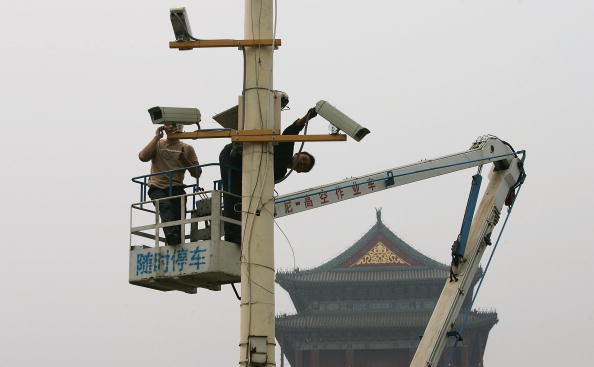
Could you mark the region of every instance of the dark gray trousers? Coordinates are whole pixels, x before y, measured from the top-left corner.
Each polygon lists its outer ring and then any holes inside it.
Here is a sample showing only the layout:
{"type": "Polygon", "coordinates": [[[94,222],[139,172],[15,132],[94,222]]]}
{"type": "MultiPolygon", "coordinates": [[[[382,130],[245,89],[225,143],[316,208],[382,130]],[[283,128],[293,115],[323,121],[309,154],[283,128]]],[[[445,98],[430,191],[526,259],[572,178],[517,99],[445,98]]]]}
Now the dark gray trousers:
{"type": "MultiPolygon", "coordinates": [[[[163,200],[159,201],[159,211],[161,220],[163,223],[173,221],[181,220],[181,210],[182,200],[185,207],[185,198],[175,198],[177,199],[163,200]]],[[[172,187],[172,194],[169,196],[169,189],[162,189],[155,186],[150,186],[148,192],[149,197],[153,200],[160,199],[172,196],[182,195],[186,193],[183,187],[177,186],[172,187]]],[[[181,235],[181,227],[179,226],[174,226],[164,227],[163,230],[165,234],[167,245],[177,245],[182,242],[181,235]]]]}

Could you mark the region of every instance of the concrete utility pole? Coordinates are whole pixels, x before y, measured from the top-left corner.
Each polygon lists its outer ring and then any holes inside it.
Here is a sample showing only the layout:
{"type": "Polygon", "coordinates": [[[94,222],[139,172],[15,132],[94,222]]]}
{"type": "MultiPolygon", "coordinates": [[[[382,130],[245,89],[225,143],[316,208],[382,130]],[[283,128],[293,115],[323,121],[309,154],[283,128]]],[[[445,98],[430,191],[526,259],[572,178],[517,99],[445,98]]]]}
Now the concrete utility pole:
{"type": "MultiPolygon", "coordinates": [[[[243,147],[242,198],[242,232],[240,334],[240,366],[275,366],[275,347],[274,266],[274,254],[273,223],[274,203],[273,195],[274,187],[273,152],[272,143],[246,143],[243,147]]],[[[245,67],[243,99],[244,123],[243,128],[247,130],[260,129],[272,129],[274,117],[273,108],[273,45],[267,46],[245,47],[245,67]]],[[[245,0],[245,39],[273,39],[273,0],[245,0]]]]}

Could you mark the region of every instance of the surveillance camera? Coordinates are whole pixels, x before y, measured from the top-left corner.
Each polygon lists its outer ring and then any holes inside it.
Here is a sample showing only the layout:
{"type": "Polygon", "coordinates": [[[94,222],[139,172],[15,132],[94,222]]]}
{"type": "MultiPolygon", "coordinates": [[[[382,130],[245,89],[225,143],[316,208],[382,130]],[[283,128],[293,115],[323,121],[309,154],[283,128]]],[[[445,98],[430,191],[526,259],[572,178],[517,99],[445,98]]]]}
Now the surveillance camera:
{"type": "Polygon", "coordinates": [[[148,110],[153,124],[182,124],[186,125],[197,124],[201,121],[201,116],[200,111],[196,108],[163,107],[156,106],[158,107],[153,107],[148,110]]]}
{"type": "Polygon", "coordinates": [[[289,102],[289,95],[286,93],[282,91],[274,91],[275,98],[276,98],[280,97],[280,101],[281,109],[285,108],[288,104],[289,102]]]}
{"type": "Polygon", "coordinates": [[[322,100],[315,105],[316,112],[338,129],[344,132],[352,138],[359,141],[370,132],[368,129],[363,127],[349,117],[327,102],[322,100]]]}
{"type": "Polygon", "coordinates": [[[170,17],[176,41],[190,41],[195,39],[191,35],[191,31],[189,22],[185,7],[175,8],[170,9],[170,17]]]}

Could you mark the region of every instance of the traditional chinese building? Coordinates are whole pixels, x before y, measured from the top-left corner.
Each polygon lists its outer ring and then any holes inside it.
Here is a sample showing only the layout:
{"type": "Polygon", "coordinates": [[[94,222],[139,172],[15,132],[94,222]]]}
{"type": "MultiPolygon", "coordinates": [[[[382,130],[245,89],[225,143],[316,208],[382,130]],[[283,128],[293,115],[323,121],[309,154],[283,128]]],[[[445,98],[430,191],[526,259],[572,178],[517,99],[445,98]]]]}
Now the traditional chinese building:
{"type": "MultiPolygon", "coordinates": [[[[292,367],[396,367],[409,365],[427,323],[449,273],[449,267],[425,256],[407,244],[382,223],[380,210],[375,225],[357,242],[337,257],[313,269],[277,273],[276,280],[289,294],[298,313],[293,315],[281,315],[276,318],[276,337],[284,354],[292,367]]],[[[483,366],[483,357],[489,332],[498,321],[496,312],[471,311],[468,300],[473,296],[470,293],[459,317],[468,317],[463,333],[463,340],[454,348],[445,348],[440,366],[451,357],[453,366],[466,367],[483,366]]]]}

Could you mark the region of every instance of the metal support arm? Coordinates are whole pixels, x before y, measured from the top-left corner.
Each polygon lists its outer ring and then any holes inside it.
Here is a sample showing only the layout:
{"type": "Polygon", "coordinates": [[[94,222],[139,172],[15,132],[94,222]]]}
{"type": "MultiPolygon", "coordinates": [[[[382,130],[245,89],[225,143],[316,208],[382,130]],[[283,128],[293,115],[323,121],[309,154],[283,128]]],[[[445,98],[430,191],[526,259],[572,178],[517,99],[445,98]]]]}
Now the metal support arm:
{"type": "Polygon", "coordinates": [[[275,217],[281,217],[372,193],[386,189],[403,185],[472,167],[494,162],[499,170],[507,167],[515,154],[510,147],[496,137],[490,136],[484,136],[478,138],[467,151],[445,156],[387,170],[311,188],[290,194],[275,197],[275,217]]]}
{"type": "Polygon", "coordinates": [[[463,257],[458,265],[452,264],[452,272],[456,275],[454,280],[447,280],[430,319],[423,336],[411,363],[411,367],[435,367],[439,361],[443,350],[446,346],[449,335],[455,335],[459,326],[456,322],[463,303],[479,267],[482,256],[487,246],[491,243],[490,239],[492,231],[499,220],[502,208],[511,188],[518,182],[521,172],[521,163],[518,158],[514,158],[508,168],[501,170],[493,169],[489,177],[490,181],[474,218],[463,257]]]}

